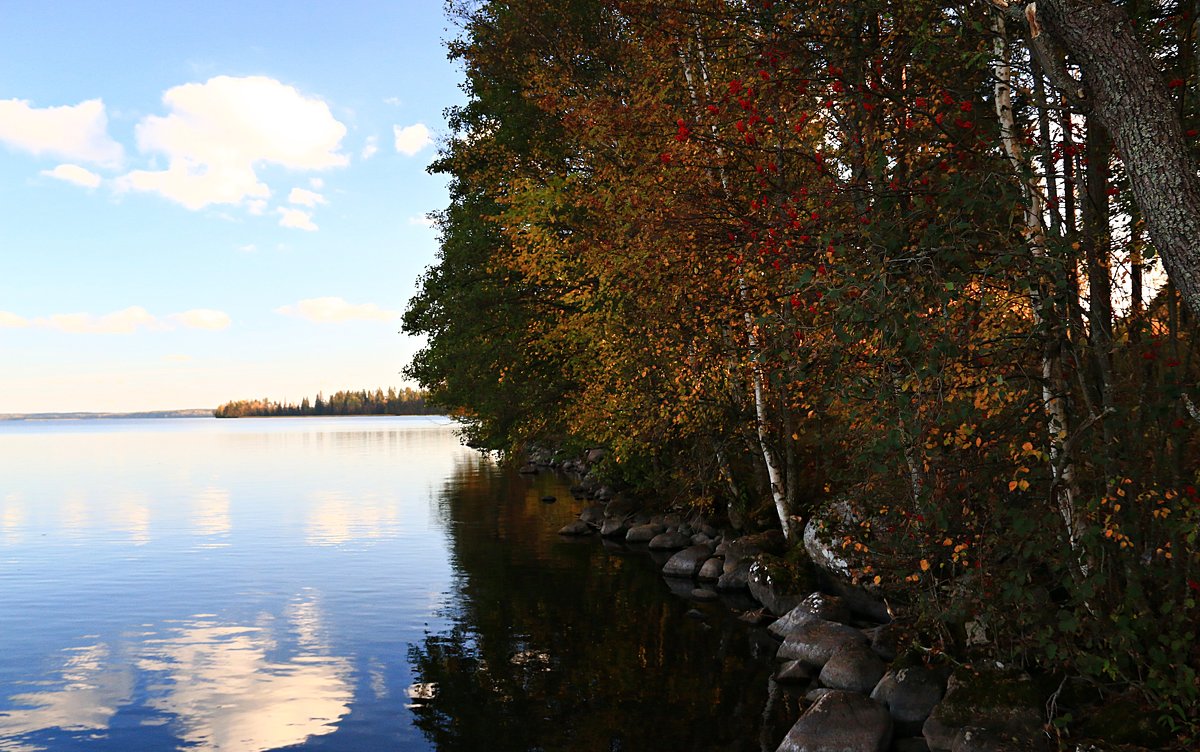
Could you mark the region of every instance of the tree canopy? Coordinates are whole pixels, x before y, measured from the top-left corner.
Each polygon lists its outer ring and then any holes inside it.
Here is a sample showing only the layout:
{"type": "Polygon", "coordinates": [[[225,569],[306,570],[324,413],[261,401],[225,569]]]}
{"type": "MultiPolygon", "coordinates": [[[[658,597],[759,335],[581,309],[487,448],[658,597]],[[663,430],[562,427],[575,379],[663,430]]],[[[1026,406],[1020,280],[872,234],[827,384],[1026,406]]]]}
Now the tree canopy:
{"type": "MultiPolygon", "coordinates": [[[[1181,735],[1197,723],[1199,656],[1192,644],[1199,591],[1196,321],[1159,262],[1157,212],[1176,205],[1145,183],[1111,113],[1061,94],[1062,75],[1096,79],[1079,50],[1039,54],[1026,16],[943,0],[853,0],[849,3],[601,0],[510,0],[454,4],[462,28],[449,53],[464,66],[467,104],[450,112],[453,130],[432,170],[451,177],[451,205],[440,215],[441,253],[406,312],[405,329],[429,339],[408,370],[439,403],[465,414],[471,443],[488,448],[606,446],[611,477],[680,504],[721,511],[735,521],[779,526],[789,535],[836,500],[853,522],[829,533],[854,561],[857,580],[907,601],[940,649],[967,652],[966,623],[987,624],[989,654],[1135,690],[1181,735]]],[[[1132,2],[1126,7],[1141,53],[1157,67],[1168,118],[1187,141],[1160,144],[1195,173],[1197,62],[1193,7],[1132,2]]]]}

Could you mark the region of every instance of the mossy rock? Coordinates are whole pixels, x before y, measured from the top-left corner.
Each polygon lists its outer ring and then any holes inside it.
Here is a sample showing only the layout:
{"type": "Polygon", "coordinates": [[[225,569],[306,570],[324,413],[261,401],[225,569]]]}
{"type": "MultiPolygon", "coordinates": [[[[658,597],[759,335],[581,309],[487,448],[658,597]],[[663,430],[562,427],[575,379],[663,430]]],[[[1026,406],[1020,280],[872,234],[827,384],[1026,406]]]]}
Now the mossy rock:
{"type": "Polygon", "coordinates": [[[942,724],[952,728],[973,727],[1000,731],[1021,738],[1030,738],[1040,733],[1043,723],[1043,710],[1048,692],[1024,672],[1000,669],[987,669],[976,671],[959,668],[950,678],[945,697],[931,715],[942,724]]]}
{"type": "Polygon", "coordinates": [[[785,614],[801,602],[804,598],[817,589],[816,578],[811,566],[790,561],[785,558],[768,554],[760,554],[751,566],[748,581],[752,596],[778,617],[785,614]]]}
{"type": "Polygon", "coordinates": [[[1158,713],[1132,698],[1119,696],[1101,705],[1081,710],[1082,718],[1074,731],[1074,737],[1085,739],[1094,739],[1109,745],[1136,745],[1154,748],[1164,746],[1170,742],[1171,734],[1157,722],[1158,713]]]}

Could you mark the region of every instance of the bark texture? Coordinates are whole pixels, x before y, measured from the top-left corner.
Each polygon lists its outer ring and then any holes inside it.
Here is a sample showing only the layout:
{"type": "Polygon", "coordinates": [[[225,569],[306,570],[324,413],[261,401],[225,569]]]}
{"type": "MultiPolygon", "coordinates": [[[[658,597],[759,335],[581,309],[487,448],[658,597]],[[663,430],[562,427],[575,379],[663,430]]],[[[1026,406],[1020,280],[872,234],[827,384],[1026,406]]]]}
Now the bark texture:
{"type": "MultiPolygon", "coordinates": [[[[1134,30],[1126,13],[1108,0],[1040,0],[1035,4],[1008,5],[1007,0],[992,0],[1010,14],[1027,17],[1035,14],[1040,36],[1032,40],[1045,58],[1048,47],[1063,50],[1082,73],[1081,87],[1094,116],[1107,128],[1127,169],[1135,199],[1142,210],[1152,240],[1161,255],[1169,275],[1190,311],[1200,317],[1200,181],[1184,141],[1181,125],[1161,73],[1134,30]]],[[[1075,100],[1079,90],[1063,92],[1075,100]]]]}

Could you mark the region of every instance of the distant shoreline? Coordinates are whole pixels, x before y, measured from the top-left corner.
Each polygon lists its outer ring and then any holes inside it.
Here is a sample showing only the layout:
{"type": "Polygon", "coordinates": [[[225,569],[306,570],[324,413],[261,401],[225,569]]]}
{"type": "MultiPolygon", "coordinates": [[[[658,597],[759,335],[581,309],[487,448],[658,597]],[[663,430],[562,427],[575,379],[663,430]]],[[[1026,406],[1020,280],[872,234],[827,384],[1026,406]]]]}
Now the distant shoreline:
{"type": "Polygon", "coordinates": [[[0,421],[29,421],[62,420],[111,419],[191,418],[213,418],[215,409],[182,409],[176,410],[148,411],[123,413],[115,412],[59,412],[18,414],[20,413],[0,414],[0,421]]]}

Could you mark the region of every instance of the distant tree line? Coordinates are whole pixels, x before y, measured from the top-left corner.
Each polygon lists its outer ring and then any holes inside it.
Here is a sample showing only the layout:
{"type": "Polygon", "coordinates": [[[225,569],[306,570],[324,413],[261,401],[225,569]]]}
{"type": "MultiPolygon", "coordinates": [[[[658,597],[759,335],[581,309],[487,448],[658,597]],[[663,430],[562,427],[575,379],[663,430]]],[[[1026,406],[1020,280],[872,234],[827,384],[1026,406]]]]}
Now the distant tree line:
{"type": "Polygon", "coordinates": [[[418,415],[440,413],[439,409],[426,405],[426,392],[406,388],[400,389],[390,388],[385,392],[381,389],[337,392],[327,398],[320,393],[311,401],[306,397],[298,404],[264,399],[231,401],[221,405],[215,411],[216,418],[314,416],[333,415],[418,415]]]}

